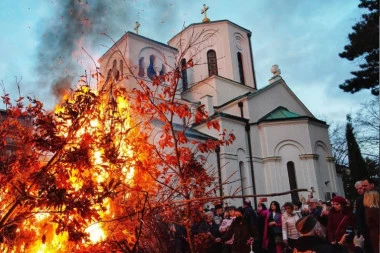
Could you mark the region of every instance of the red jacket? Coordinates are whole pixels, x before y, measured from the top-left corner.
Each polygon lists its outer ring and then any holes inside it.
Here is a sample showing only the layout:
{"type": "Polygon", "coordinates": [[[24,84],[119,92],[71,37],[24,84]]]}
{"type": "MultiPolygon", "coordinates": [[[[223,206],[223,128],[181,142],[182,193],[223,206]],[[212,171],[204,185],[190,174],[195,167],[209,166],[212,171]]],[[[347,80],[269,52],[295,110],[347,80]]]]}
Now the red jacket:
{"type": "Polygon", "coordinates": [[[354,217],[351,210],[349,208],[343,207],[339,212],[332,208],[329,213],[328,218],[327,231],[327,235],[328,241],[332,242],[339,241],[341,238],[345,233],[346,227],[349,226],[354,227],[355,223],[354,217]]]}

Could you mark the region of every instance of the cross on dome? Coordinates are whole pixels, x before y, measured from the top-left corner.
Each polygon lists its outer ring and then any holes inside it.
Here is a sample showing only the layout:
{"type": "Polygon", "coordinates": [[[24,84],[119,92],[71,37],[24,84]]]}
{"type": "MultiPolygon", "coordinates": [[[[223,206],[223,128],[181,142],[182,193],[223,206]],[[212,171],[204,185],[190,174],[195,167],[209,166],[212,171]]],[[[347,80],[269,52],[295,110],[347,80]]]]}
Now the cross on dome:
{"type": "Polygon", "coordinates": [[[203,4],[203,9],[201,10],[201,14],[204,14],[204,18],[203,18],[202,22],[207,23],[205,22],[210,22],[210,20],[207,16],[207,13],[206,13],[209,8],[210,7],[206,6],[206,4],[203,4]]]}
{"type": "Polygon", "coordinates": [[[136,31],[136,34],[138,34],[138,30],[140,26],[139,22],[136,22],[136,26],[135,24],[134,30],[136,31]]]}

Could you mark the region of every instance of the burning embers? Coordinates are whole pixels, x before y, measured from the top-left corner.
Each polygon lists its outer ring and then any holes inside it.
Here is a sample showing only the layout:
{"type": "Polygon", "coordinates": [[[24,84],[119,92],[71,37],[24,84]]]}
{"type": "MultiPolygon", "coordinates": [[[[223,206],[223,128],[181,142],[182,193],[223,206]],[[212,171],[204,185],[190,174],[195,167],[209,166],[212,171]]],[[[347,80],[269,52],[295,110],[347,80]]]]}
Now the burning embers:
{"type": "MultiPolygon", "coordinates": [[[[22,115],[31,116],[35,131],[24,137],[22,145],[29,145],[33,152],[29,161],[22,161],[22,152],[16,151],[8,156],[7,160],[3,157],[0,164],[9,171],[1,173],[1,182],[5,185],[0,196],[1,203],[0,230],[1,239],[0,250],[4,252],[80,252],[86,249],[100,249],[107,247],[103,244],[111,235],[116,241],[119,236],[127,237],[133,245],[134,236],[120,222],[128,213],[127,205],[134,204],[137,208],[140,199],[134,199],[135,178],[136,163],[141,164],[141,158],[150,156],[140,150],[145,145],[138,145],[145,137],[135,128],[131,127],[130,112],[127,95],[124,90],[118,89],[96,92],[84,85],[79,88],[57,108],[54,115],[44,112],[39,101],[32,101],[35,106],[29,106],[22,115]],[[136,149],[140,149],[138,156],[134,153],[136,149]]],[[[144,177],[141,173],[140,183],[144,177]]],[[[21,131],[22,125],[18,125],[21,131]]]]}

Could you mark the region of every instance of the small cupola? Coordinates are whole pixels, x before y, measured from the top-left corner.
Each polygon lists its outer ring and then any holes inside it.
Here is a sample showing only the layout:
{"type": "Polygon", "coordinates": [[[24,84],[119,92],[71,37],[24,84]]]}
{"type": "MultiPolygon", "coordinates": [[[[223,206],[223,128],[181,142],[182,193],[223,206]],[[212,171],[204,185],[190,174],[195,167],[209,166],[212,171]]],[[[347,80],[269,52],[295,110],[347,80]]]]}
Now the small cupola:
{"type": "Polygon", "coordinates": [[[272,84],[277,81],[282,79],[281,74],[281,70],[280,70],[278,65],[276,64],[271,67],[271,72],[273,75],[269,80],[269,84],[272,84]]]}

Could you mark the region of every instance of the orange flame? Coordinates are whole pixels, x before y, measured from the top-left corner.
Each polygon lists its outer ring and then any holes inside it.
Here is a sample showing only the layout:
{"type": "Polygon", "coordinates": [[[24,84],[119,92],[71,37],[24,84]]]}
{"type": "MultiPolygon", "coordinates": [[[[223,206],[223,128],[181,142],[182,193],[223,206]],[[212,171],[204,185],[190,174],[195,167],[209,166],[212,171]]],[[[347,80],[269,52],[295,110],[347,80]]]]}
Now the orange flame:
{"type": "MultiPolygon", "coordinates": [[[[90,134],[95,137],[99,137],[101,131],[115,131],[114,142],[118,143],[119,149],[118,157],[130,157],[134,154],[131,149],[125,141],[121,133],[130,127],[130,123],[129,106],[127,100],[121,96],[115,97],[116,105],[116,109],[112,112],[107,111],[107,97],[98,105],[98,117],[91,117],[94,115],[89,115],[88,124],[83,125],[75,134],[75,142],[72,142],[67,148],[77,147],[80,143],[81,138],[85,134],[90,134]],[[124,118],[111,126],[114,128],[110,130],[111,124],[108,119],[107,113],[116,113],[124,118]]],[[[57,235],[55,232],[58,226],[56,223],[49,222],[51,215],[47,212],[40,212],[32,218],[24,221],[23,226],[34,233],[37,240],[30,243],[26,243],[16,248],[14,252],[35,252],[39,253],[68,252],[76,246],[70,245],[68,233],[64,232],[57,235]]],[[[78,191],[83,186],[85,179],[90,179],[99,184],[100,184],[109,178],[109,172],[104,168],[112,168],[112,164],[104,159],[104,155],[106,151],[104,147],[99,146],[92,149],[90,158],[93,169],[84,171],[81,175],[75,167],[71,168],[67,168],[70,176],[69,180],[75,191],[78,191]]],[[[102,204],[98,212],[100,219],[92,222],[85,230],[89,235],[90,242],[86,242],[82,241],[83,244],[95,244],[107,239],[107,232],[101,221],[108,218],[113,218],[112,207],[112,201],[105,199],[102,204]]],[[[128,164],[128,167],[124,166],[121,169],[121,180],[131,186],[133,186],[134,169],[133,164],[128,164]]],[[[62,125],[60,131],[60,135],[64,137],[68,137],[70,127],[73,123],[69,120],[67,121],[61,121],[62,125]]],[[[61,106],[57,106],[55,112],[57,113],[64,112],[65,108],[61,106]]],[[[84,86],[80,88],[85,92],[89,91],[88,87],[84,86]]]]}

